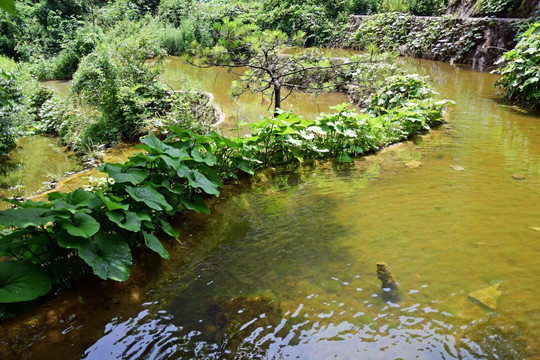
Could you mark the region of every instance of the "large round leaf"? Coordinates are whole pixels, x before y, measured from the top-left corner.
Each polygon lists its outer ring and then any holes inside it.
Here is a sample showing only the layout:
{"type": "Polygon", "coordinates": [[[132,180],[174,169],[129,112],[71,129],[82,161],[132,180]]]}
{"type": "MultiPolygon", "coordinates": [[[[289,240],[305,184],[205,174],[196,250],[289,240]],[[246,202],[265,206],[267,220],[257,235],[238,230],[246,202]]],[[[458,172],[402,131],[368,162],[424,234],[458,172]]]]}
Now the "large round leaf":
{"type": "Polygon", "coordinates": [[[94,193],[87,191],[81,188],[74,191],[53,200],[54,204],[54,208],[60,210],[67,210],[74,214],[80,211],[79,209],[92,209],[101,204],[94,193]]]}
{"type": "Polygon", "coordinates": [[[157,210],[162,210],[169,211],[173,209],[171,205],[167,203],[167,202],[163,195],[156,191],[155,189],[148,185],[142,187],[126,187],[126,191],[135,201],[144,203],[150,208],[157,210]]]}
{"type": "Polygon", "coordinates": [[[18,228],[25,228],[29,226],[41,226],[55,220],[54,213],[48,209],[38,208],[20,208],[18,209],[13,209],[3,210],[0,214],[0,225],[5,226],[14,226],[18,228]]]}
{"type": "Polygon", "coordinates": [[[98,233],[93,239],[82,244],[78,249],[79,256],[91,267],[96,275],[103,279],[112,279],[118,281],[126,281],[129,277],[130,269],[132,262],[132,258],[130,249],[126,241],[123,237],[117,235],[111,234],[98,233]]]}
{"type": "Polygon", "coordinates": [[[49,277],[42,270],[39,266],[27,263],[19,262],[0,262],[0,303],[9,303],[27,301],[35,299],[49,292],[51,288],[51,283],[49,277]]]}
{"type": "Polygon", "coordinates": [[[69,234],[80,237],[89,238],[98,232],[100,225],[94,218],[87,214],[83,213],[76,213],[73,217],[73,221],[66,221],[61,224],[64,229],[66,229],[69,234]]]}

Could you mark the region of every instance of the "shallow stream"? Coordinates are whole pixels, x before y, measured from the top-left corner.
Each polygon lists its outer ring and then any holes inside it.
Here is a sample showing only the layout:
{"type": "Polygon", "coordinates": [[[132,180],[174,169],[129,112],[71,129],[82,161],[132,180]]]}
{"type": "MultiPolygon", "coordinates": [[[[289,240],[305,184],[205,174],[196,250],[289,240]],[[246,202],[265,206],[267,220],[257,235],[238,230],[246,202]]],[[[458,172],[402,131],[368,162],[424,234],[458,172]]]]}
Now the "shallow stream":
{"type": "Polygon", "coordinates": [[[195,216],[181,223],[183,247],[169,242],[172,260],[160,262],[157,258],[143,256],[128,284],[92,283],[68,293],[22,317],[0,326],[0,357],[42,359],[375,359],[532,359],[540,357],[540,298],[537,291],[540,280],[540,118],[498,104],[492,89],[496,76],[438,62],[407,60],[403,65],[431,77],[442,96],[456,101],[445,125],[410,142],[389,147],[378,154],[358,159],[351,165],[321,163],[271,170],[255,177],[255,183],[231,186],[213,203],[212,215],[195,216]],[[382,261],[389,265],[399,286],[399,297],[386,298],[376,274],[376,263],[382,261]],[[501,294],[493,311],[468,299],[468,293],[500,283],[501,294]]]}

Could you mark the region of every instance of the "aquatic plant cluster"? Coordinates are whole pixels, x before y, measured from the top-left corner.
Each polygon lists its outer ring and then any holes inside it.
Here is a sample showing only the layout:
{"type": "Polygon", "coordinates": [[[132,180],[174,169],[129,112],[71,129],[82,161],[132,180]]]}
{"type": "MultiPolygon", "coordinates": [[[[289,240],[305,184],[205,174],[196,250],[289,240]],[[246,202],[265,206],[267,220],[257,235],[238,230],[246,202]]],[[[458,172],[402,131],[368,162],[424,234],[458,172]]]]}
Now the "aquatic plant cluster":
{"type": "Polygon", "coordinates": [[[437,18],[423,18],[397,12],[393,13],[378,14],[370,17],[362,22],[357,30],[350,39],[347,45],[357,49],[365,50],[373,44],[383,51],[396,51],[404,55],[436,60],[461,62],[473,53],[483,36],[483,31],[489,24],[488,19],[471,21],[461,18],[450,16],[444,16],[437,18]]]}
{"type": "Polygon", "coordinates": [[[496,89],[501,96],[527,109],[531,109],[540,108],[540,21],[531,25],[529,29],[520,36],[520,40],[514,49],[507,52],[498,62],[501,66],[497,72],[501,74],[502,78],[496,83],[496,89]]]}
{"type": "Polygon", "coordinates": [[[1,88],[0,97],[0,158],[16,147],[16,135],[12,127],[13,120],[10,116],[16,106],[18,105],[21,95],[17,88],[14,85],[15,81],[12,74],[0,68],[0,90],[1,88]]]}
{"type": "Polygon", "coordinates": [[[419,76],[399,76],[389,80],[389,85],[373,97],[371,107],[363,114],[354,113],[344,105],[336,107],[336,113],[324,115],[314,120],[306,120],[287,111],[249,126],[253,132],[247,137],[229,138],[214,132],[204,135],[176,126],[170,126],[170,136],[162,141],[152,134],[141,139],[140,151],[123,164],[105,164],[98,168],[109,178],[90,189],[80,189],[64,194],[54,192],[48,195],[49,202],[11,201],[15,208],[0,212],[0,226],[4,227],[0,241],[0,255],[10,258],[10,262],[2,262],[1,275],[0,301],[3,305],[3,319],[16,313],[21,302],[30,301],[48,293],[51,289],[64,286],[90,269],[100,278],[122,281],[128,279],[132,260],[131,248],[145,246],[165,259],[170,256],[154,233],[160,232],[176,238],[180,235],[167,220],[183,210],[209,213],[205,198],[219,195],[219,190],[227,180],[237,178],[242,173],[253,174],[257,169],[280,164],[335,156],[339,161],[348,162],[356,155],[372,151],[426,129],[442,121],[442,112],[448,101],[434,101],[432,92],[419,76]],[[42,286],[32,286],[39,281],[42,286]]]}

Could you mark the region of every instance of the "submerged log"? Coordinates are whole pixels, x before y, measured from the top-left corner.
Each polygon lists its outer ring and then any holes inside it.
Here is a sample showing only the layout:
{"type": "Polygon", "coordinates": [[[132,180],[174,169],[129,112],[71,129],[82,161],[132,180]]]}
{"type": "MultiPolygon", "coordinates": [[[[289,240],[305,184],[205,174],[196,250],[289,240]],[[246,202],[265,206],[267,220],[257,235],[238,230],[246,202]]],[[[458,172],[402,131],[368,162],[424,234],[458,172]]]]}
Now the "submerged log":
{"type": "Polygon", "coordinates": [[[389,298],[395,298],[398,296],[399,290],[396,282],[393,277],[389,267],[386,263],[380,261],[377,265],[377,275],[379,279],[382,283],[382,288],[384,297],[389,298]]]}

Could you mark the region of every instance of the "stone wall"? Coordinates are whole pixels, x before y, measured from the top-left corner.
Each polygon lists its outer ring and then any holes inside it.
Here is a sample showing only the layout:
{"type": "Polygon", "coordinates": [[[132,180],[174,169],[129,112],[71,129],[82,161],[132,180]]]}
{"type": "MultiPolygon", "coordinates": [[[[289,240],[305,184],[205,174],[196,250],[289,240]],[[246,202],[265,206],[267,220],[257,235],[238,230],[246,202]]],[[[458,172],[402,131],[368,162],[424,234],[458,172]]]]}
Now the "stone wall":
{"type": "Polygon", "coordinates": [[[367,30],[365,32],[367,39],[362,39],[362,33],[357,36],[361,40],[355,42],[355,34],[362,25],[371,16],[359,15],[350,16],[350,23],[349,32],[351,36],[348,46],[361,49],[362,42],[370,41],[369,36],[374,37],[370,40],[382,50],[390,50],[388,45],[393,46],[392,50],[398,51],[400,55],[470,65],[475,69],[483,71],[488,71],[494,68],[494,64],[501,56],[505,52],[512,49],[516,44],[515,39],[519,25],[524,19],[479,18],[433,17],[416,16],[405,14],[391,14],[386,16],[386,22],[383,26],[389,26],[389,29],[394,29],[394,25],[388,23],[388,19],[401,24],[396,25],[406,33],[398,39],[392,39],[388,32],[383,30],[378,36],[367,30]],[[438,37],[432,33],[434,29],[438,31],[442,29],[449,33],[438,37]],[[387,35],[391,38],[386,45],[384,39],[387,35]],[[431,43],[423,41],[426,39],[434,39],[431,43]]]}

